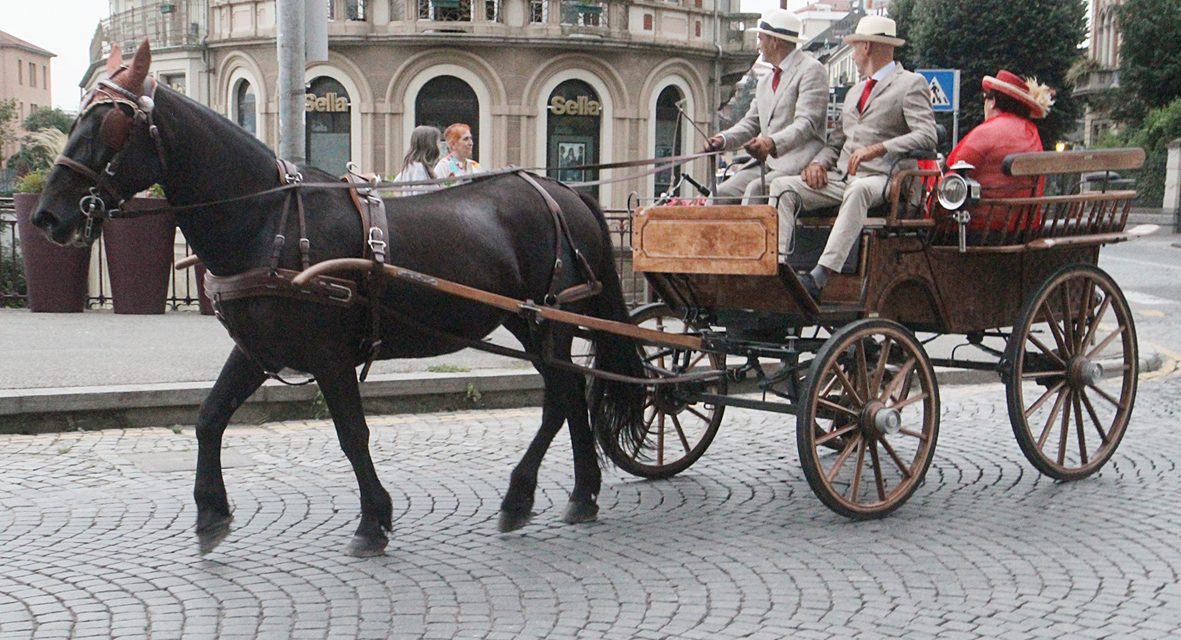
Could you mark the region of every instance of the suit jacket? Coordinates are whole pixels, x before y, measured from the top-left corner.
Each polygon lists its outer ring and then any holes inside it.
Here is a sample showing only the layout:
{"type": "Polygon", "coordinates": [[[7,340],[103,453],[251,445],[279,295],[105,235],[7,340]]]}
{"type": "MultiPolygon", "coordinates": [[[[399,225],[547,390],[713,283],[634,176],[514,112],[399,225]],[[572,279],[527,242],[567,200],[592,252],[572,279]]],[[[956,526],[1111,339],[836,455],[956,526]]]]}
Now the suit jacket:
{"type": "Polygon", "coordinates": [[[777,92],[771,88],[773,73],[766,73],[756,84],[755,98],[745,116],[733,126],[722,132],[727,150],[736,149],[760,134],[770,137],[775,143],[776,155],[767,159],[768,169],[797,175],[824,145],[825,119],[828,95],[827,77],[822,64],[803,51],[796,51],[783,69],[777,92]]]}
{"type": "Polygon", "coordinates": [[[922,76],[904,69],[897,62],[894,70],[874,86],[868,99],[864,112],[858,112],[857,105],[867,80],[863,80],[852,87],[847,94],[839,122],[829,136],[828,143],[813,160],[828,169],[844,173],[853,152],[876,143],[885,143],[887,155],[860,164],[857,175],[887,175],[895,159],[906,152],[917,149],[934,149],[937,141],[935,123],[928,84],[922,76]]]}

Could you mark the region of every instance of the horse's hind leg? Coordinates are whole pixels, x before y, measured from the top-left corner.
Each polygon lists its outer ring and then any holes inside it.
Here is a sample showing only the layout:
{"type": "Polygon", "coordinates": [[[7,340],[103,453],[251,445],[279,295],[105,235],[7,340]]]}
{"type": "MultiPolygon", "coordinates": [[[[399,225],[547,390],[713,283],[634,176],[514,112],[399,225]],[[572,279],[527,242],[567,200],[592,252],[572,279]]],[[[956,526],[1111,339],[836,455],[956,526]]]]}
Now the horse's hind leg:
{"type": "Polygon", "coordinates": [[[349,555],[360,557],[373,556],[382,554],[388,542],[387,532],[392,529],[392,505],[390,497],[378,478],[369,450],[369,432],[364,415],[355,371],[349,366],[331,368],[329,372],[316,372],[317,380],[333,419],[340,444],[352,466],[358,482],[361,501],[361,520],[355,533],[346,550],[349,555]]]}
{"type": "MultiPolygon", "coordinates": [[[[510,485],[502,502],[498,523],[499,530],[503,532],[515,530],[527,524],[531,517],[540,464],[554,437],[565,421],[569,420],[575,464],[575,486],[563,520],[570,523],[594,520],[597,514],[596,498],[600,489],[601,479],[588,418],[581,376],[575,373],[539,365],[538,370],[542,374],[545,386],[541,426],[522,458],[511,474],[510,485]]],[[[563,331],[554,336],[554,357],[569,359],[570,339],[568,332],[563,331]]]]}
{"type": "Polygon", "coordinates": [[[225,490],[220,457],[223,434],[230,419],[235,411],[265,380],[264,372],[239,349],[235,347],[223,367],[213,388],[200,407],[196,427],[198,450],[194,497],[198,509],[196,529],[200,553],[207,553],[217,546],[229,533],[232,517],[225,490]]]}

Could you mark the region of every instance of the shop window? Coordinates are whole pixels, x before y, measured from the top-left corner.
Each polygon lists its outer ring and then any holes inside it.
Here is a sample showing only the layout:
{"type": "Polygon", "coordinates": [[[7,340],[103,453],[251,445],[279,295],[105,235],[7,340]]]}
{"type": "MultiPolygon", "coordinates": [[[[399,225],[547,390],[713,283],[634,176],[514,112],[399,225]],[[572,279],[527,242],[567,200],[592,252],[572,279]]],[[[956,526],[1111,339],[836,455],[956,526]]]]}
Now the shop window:
{"type": "Polygon", "coordinates": [[[478,161],[480,156],[479,121],[479,102],[475,91],[464,81],[454,76],[445,75],[436,77],[426,83],[415,98],[415,126],[427,125],[436,127],[442,133],[450,124],[461,123],[469,125],[474,140],[473,159],[478,161]]]}
{"type": "Polygon", "coordinates": [[[548,0],[530,0],[530,22],[536,24],[543,24],[548,22],[548,0]]]}
{"type": "MultiPolygon", "coordinates": [[[[599,163],[600,134],[603,115],[601,102],[597,93],[588,83],[578,80],[568,80],[555,88],[547,102],[547,154],[546,163],[548,175],[563,182],[570,183],[594,181],[598,179],[598,172],[594,170],[584,170],[579,167],[599,163]]],[[[598,198],[598,186],[592,186],[578,189],[598,198]]]]}
{"type": "Polygon", "coordinates": [[[256,97],[251,84],[245,80],[240,80],[235,91],[235,122],[252,134],[257,136],[256,109],[256,97]]]}
{"type": "Polygon", "coordinates": [[[471,0],[419,0],[419,19],[449,22],[470,22],[472,19],[471,0]]]}
{"type": "Polygon", "coordinates": [[[307,163],[335,175],[343,174],[351,157],[351,106],[349,94],[338,81],[330,77],[319,77],[311,81],[309,92],[305,96],[305,124],[306,146],[305,152],[307,163]]]}
{"type": "MultiPolygon", "coordinates": [[[[682,118],[676,104],[684,97],[679,87],[669,85],[662,90],[657,100],[654,117],[655,127],[655,146],[652,157],[663,158],[679,155],[682,145],[682,118]]],[[[680,176],[680,166],[659,170],[655,175],[654,197],[657,197],[668,189],[680,176]]]]}

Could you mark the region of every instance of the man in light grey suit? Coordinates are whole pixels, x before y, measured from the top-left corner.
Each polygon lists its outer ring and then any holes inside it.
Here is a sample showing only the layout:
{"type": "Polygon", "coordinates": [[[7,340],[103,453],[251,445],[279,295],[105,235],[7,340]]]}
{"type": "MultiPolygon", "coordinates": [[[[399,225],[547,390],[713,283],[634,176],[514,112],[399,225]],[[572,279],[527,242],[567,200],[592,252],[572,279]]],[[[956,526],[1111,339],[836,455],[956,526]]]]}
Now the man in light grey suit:
{"type": "Polygon", "coordinates": [[[895,22],[883,16],[866,16],[859,21],[856,31],[844,40],[853,47],[852,57],[863,79],[849,90],[838,125],[829,135],[828,143],[797,176],[780,178],[771,183],[771,197],[778,197],[782,241],[784,219],[789,220],[787,233],[791,233],[796,215],[803,210],[840,205],[838,216],[817,266],[801,279],[811,295],[818,300],[830,274],[841,270],[863,226],[869,209],[885,202],[884,192],[892,164],[906,153],[918,149],[933,149],[936,143],[936,130],[928,85],[922,76],[906,70],[893,60],[894,49],[906,42],[896,37],[895,22]]]}
{"type": "MultiPolygon", "coordinates": [[[[768,183],[776,177],[798,174],[812,157],[823,147],[828,89],[824,67],[809,54],[796,49],[800,39],[801,23],[798,17],[784,9],[774,9],[764,14],[757,28],[758,47],[764,60],[772,66],[772,72],[764,75],[756,84],[755,98],[744,118],[728,129],[707,139],[706,151],[732,150],[742,146],[758,162],[766,161],[768,183]]],[[[754,198],[764,198],[761,166],[753,161],[718,186],[714,201],[719,204],[748,203],[754,198]]]]}

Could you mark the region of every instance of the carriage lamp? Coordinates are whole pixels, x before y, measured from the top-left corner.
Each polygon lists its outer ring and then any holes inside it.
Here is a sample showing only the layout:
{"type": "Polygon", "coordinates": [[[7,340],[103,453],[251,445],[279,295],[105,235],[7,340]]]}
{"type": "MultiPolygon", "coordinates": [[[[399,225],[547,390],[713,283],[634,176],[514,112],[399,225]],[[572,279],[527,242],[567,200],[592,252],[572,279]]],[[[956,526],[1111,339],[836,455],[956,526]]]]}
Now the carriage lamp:
{"type": "Polygon", "coordinates": [[[939,203],[946,211],[951,212],[951,218],[958,224],[958,248],[961,253],[966,252],[966,231],[968,223],[971,219],[970,208],[980,197],[980,183],[966,174],[976,168],[972,164],[961,161],[950,167],[949,173],[944,176],[940,183],[937,196],[939,203]]]}

